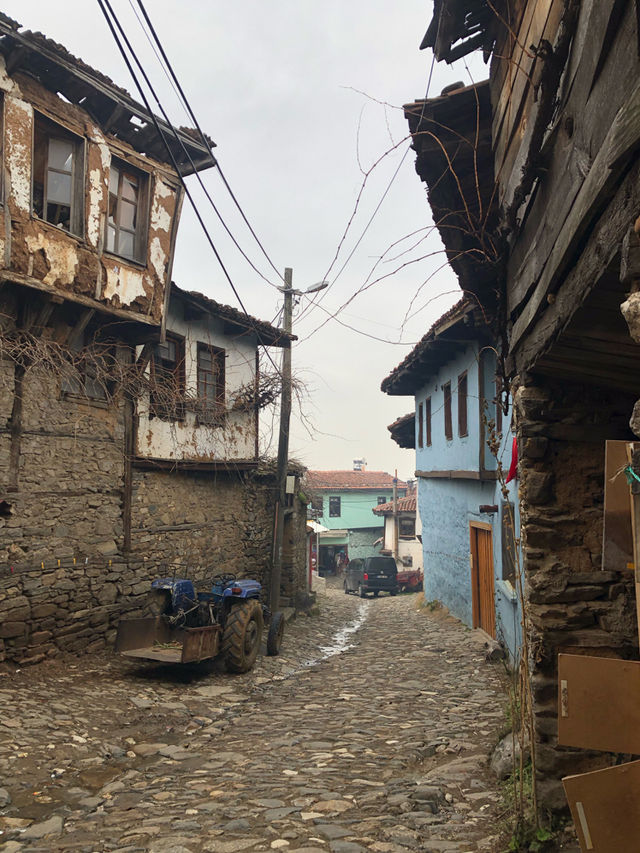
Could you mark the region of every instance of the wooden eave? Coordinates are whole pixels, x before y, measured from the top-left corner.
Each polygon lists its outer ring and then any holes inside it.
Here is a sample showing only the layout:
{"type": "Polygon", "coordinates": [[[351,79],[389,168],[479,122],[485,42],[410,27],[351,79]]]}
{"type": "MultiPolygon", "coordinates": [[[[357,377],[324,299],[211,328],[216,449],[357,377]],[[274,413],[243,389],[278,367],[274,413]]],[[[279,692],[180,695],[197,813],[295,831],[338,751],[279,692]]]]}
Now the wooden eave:
{"type": "Polygon", "coordinates": [[[420,49],[433,48],[436,59],[450,63],[481,48],[486,62],[494,47],[496,36],[495,28],[496,18],[488,0],[434,0],[434,13],[426,33],[420,45],[420,49]]]}
{"type": "Polygon", "coordinates": [[[413,396],[422,386],[463,348],[474,342],[483,343],[491,336],[486,316],[470,300],[464,300],[453,308],[438,321],[394,371],[382,381],[381,388],[383,392],[392,396],[413,396]]]}
{"type": "Polygon", "coordinates": [[[404,110],[412,137],[412,146],[417,154],[415,169],[419,176],[426,184],[434,221],[444,244],[447,258],[458,277],[464,289],[480,294],[487,300],[492,299],[499,255],[496,236],[498,209],[496,187],[494,177],[491,123],[492,119],[489,80],[457,89],[442,96],[405,105],[404,110]]]}
{"type": "Polygon", "coordinates": [[[415,449],[415,410],[397,419],[397,420],[387,427],[391,435],[391,437],[400,447],[408,449],[415,449]]]}
{"type": "MultiPolygon", "coordinates": [[[[150,156],[161,162],[172,164],[164,142],[159,136],[151,113],[111,80],[72,55],[62,46],[40,34],[27,31],[19,32],[17,23],[0,14],[0,52],[4,56],[9,74],[18,70],[31,76],[47,89],[62,96],[88,113],[105,132],[128,144],[139,153],[150,156]]],[[[195,131],[187,128],[176,129],[176,135],[162,118],[154,117],[183,176],[215,166],[215,159],[211,151],[215,143],[207,138],[205,143],[195,131]]]]}
{"type": "Polygon", "coordinates": [[[61,303],[66,301],[100,313],[118,321],[122,324],[121,329],[128,329],[127,339],[142,342],[154,338],[160,330],[160,324],[151,317],[136,311],[112,306],[88,296],[68,290],[64,290],[45,283],[39,279],[9,269],[0,269],[0,284],[11,283],[30,288],[41,293],[45,294],[53,300],[61,303]]]}
{"type": "Polygon", "coordinates": [[[184,290],[172,281],[171,286],[171,298],[179,300],[193,312],[209,315],[223,320],[226,334],[237,337],[251,334],[255,335],[259,344],[264,345],[285,347],[290,345],[291,341],[297,340],[296,335],[289,335],[283,330],[234,308],[217,302],[197,292],[184,290]]]}

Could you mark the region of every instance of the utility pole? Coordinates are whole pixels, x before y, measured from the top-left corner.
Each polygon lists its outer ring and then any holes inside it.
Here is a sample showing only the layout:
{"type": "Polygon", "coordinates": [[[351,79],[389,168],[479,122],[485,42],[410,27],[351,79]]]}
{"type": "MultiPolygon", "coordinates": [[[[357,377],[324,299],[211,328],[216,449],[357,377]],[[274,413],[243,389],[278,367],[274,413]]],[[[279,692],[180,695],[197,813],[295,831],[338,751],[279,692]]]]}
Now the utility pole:
{"type": "Polygon", "coordinates": [[[393,517],[393,532],[394,536],[393,553],[394,558],[398,558],[399,542],[398,515],[397,510],[397,485],[398,481],[397,474],[397,470],[396,468],[393,480],[393,509],[392,513],[393,517]]]}
{"type": "Polygon", "coordinates": [[[288,456],[292,390],[291,353],[292,312],[293,308],[292,268],[285,268],[283,293],[284,299],[283,329],[287,337],[282,350],[282,385],[277,467],[277,479],[278,495],[276,500],[274,525],[275,533],[269,603],[270,610],[274,614],[279,608],[283,550],[284,526],[284,517],[286,502],[286,482],[288,467],[288,456]]]}

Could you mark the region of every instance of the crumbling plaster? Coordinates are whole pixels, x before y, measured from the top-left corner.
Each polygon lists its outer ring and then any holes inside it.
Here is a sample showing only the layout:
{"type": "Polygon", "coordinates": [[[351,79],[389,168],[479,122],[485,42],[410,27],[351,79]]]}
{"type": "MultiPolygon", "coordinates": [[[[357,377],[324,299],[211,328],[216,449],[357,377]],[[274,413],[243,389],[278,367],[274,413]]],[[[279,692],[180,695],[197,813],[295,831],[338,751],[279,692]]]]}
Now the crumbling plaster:
{"type": "Polygon", "coordinates": [[[119,140],[109,139],[79,107],[69,104],[23,75],[24,84],[19,87],[6,75],[4,64],[0,62],[0,90],[4,91],[5,172],[7,176],[7,197],[13,222],[10,259],[6,259],[4,265],[21,274],[39,279],[46,285],[90,295],[119,308],[127,308],[150,315],[158,323],[161,319],[169,260],[178,182],[167,167],[137,153],[119,140]],[[59,122],[85,140],[85,165],[83,234],[75,236],[41,222],[31,213],[31,157],[35,109],[59,122]],[[140,213],[148,216],[142,264],[108,254],[102,255],[107,212],[109,171],[113,154],[148,175],[150,197],[140,213]]]}
{"type": "Polygon", "coordinates": [[[253,383],[255,379],[255,358],[257,342],[254,335],[225,335],[222,320],[210,316],[186,321],[182,315],[180,305],[171,303],[167,329],[185,339],[185,388],[187,398],[195,399],[197,395],[197,354],[198,342],[225,349],[225,401],[227,412],[223,426],[198,425],[196,414],[187,408],[181,421],[150,417],[148,398],[138,403],[137,455],[144,457],[164,459],[208,461],[226,459],[247,460],[255,457],[256,426],[255,411],[231,411],[239,389],[253,383]]]}

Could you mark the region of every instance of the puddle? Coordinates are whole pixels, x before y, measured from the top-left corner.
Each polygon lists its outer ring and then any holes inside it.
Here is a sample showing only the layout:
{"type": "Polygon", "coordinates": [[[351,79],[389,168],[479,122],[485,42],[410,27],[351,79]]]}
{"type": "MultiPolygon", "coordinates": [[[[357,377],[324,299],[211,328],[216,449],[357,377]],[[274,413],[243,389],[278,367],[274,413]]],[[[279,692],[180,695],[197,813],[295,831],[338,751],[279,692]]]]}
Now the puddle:
{"type": "Polygon", "coordinates": [[[333,637],[329,645],[320,646],[321,656],[305,663],[305,668],[314,666],[332,657],[340,654],[353,647],[351,640],[353,636],[362,626],[366,620],[370,603],[363,601],[359,603],[357,615],[353,621],[339,629],[333,637]]]}

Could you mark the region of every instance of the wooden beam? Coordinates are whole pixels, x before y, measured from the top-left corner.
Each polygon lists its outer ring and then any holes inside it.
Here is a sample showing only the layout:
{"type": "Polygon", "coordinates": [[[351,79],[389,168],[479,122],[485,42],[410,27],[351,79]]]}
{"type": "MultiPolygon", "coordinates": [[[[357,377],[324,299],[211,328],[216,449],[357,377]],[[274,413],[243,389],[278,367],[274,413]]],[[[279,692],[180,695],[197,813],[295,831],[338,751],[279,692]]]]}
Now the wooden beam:
{"type": "Polygon", "coordinates": [[[607,201],[613,189],[619,180],[630,158],[640,146],[640,84],[637,84],[626,102],[618,112],[568,215],[561,229],[535,289],[513,327],[510,342],[512,351],[531,326],[546,300],[547,295],[564,272],[586,231],[591,224],[600,207],[607,201]]]}
{"type": "Polygon", "coordinates": [[[31,288],[76,303],[119,318],[124,321],[138,323],[153,327],[160,326],[154,320],[146,315],[130,310],[112,307],[87,296],[71,291],[61,290],[38,279],[9,269],[0,269],[0,281],[11,282],[31,288]]]}
{"type": "Polygon", "coordinates": [[[416,470],[414,475],[419,478],[424,479],[431,479],[468,480],[483,481],[485,480],[492,481],[497,479],[497,471],[453,470],[434,470],[430,471],[416,470]]]}

